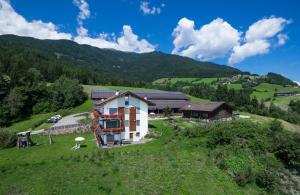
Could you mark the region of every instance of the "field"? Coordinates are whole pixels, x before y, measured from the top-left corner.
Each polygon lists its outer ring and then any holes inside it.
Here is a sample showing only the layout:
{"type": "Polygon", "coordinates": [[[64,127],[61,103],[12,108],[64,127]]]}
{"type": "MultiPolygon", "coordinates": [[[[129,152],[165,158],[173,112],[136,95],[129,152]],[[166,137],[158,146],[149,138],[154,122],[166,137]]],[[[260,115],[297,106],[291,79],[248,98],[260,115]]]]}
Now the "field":
{"type": "Polygon", "coordinates": [[[97,149],[93,140],[92,134],[74,135],[76,134],[57,136],[53,137],[54,144],[49,145],[46,136],[34,136],[33,139],[37,145],[28,149],[19,149],[13,148],[0,150],[0,194],[197,194],[200,192],[203,194],[259,194],[262,192],[257,187],[251,184],[244,187],[240,187],[223,171],[216,167],[207,154],[207,149],[200,140],[197,147],[193,147],[187,139],[175,139],[173,129],[166,127],[163,121],[151,121],[152,130],[163,134],[159,139],[145,144],[109,149],[97,149]],[[85,146],[76,152],[70,149],[75,144],[73,140],[76,136],[84,136],[86,139],[85,146]]]}
{"type": "Polygon", "coordinates": [[[255,87],[254,87],[256,91],[253,92],[252,96],[256,96],[259,99],[273,98],[274,97],[274,93],[279,92],[287,92],[296,91],[300,92],[300,88],[286,87],[284,87],[280,85],[266,83],[262,83],[255,87]]]}
{"type": "MultiPolygon", "coordinates": [[[[254,122],[261,123],[259,124],[267,125],[271,123],[274,119],[275,118],[263,116],[248,113],[244,112],[241,112],[242,115],[250,116],[250,118],[248,119],[243,119],[246,120],[250,120],[254,122]]],[[[300,125],[290,123],[286,121],[279,119],[277,120],[281,121],[282,125],[284,128],[285,129],[292,132],[296,132],[300,133],[300,125]]]]}
{"type": "MultiPolygon", "coordinates": [[[[180,81],[184,82],[195,83],[204,83],[209,84],[218,79],[219,78],[213,77],[211,78],[162,78],[157,80],[152,83],[155,84],[165,84],[169,82],[169,83],[173,84],[180,81]]],[[[221,77],[220,79],[222,79],[221,77]]]]}

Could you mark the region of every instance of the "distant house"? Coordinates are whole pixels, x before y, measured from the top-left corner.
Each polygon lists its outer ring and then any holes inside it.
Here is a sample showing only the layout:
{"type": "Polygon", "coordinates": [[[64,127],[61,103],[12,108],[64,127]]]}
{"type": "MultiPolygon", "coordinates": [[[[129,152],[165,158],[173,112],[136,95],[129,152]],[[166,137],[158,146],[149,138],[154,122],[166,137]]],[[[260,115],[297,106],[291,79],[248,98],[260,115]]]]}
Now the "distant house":
{"type": "Polygon", "coordinates": [[[182,108],[180,109],[183,113],[183,117],[188,118],[195,118],[204,119],[209,121],[218,120],[231,120],[232,118],[232,108],[229,106],[224,102],[209,102],[205,103],[190,103],[182,108]]]}
{"type": "MultiPolygon", "coordinates": [[[[149,105],[149,113],[153,112],[156,113],[163,113],[164,108],[170,108],[173,113],[178,113],[182,107],[189,104],[188,100],[190,99],[187,96],[181,92],[159,91],[143,91],[137,90],[139,91],[130,91],[135,94],[141,98],[146,99],[155,104],[153,105],[149,105]]],[[[118,90],[93,90],[91,94],[91,97],[94,102],[105,100],[110,97],[114,95],[117,91],[118,90]]],[[[124,93],[126,91],[119,91],[120,93],[124,93]]]]}
{"type": "Polygon", "coordinates": [[[126,92],[117,92],[113,95],[109,97],[104,100],[94,101],[94,112],[93,129],[99,145],[116,144],[116,143],[120,144],[126,142],[134,142],[139,141],[144,138],[148,131],[148,106],[154,106],[155,104],[150,101],[140,97],[134,93],[128,91],[126,92]]]}
{"type": "Polygon", "coordinates": [[[276,97],[285,96],[295,96],[300,95],[300,92],[278,92],[274,93],[275,98],[276,97]]]}

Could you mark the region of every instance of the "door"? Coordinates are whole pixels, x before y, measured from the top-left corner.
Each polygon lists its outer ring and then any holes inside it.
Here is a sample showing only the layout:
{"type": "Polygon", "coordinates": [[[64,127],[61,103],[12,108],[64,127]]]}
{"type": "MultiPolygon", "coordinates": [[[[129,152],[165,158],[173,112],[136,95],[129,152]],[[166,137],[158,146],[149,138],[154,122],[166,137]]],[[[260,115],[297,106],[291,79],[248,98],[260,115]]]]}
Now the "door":
{"type": "Polygon", "coordinates": [[[136,131],[136,108],[134,107],[130,107],[129,116],[129,127],[130,131],[136,131]]]}
{"type": "Polygon", "coordinates": [[[130,133],[130,140],[133,141],[133,133],[130,133]]]}
{"type": "Polygon", "coordinates": [[[113,144],[114,142],[114,135],[112,134],[108,134],[107,137],[107,144],[113,144]]]}

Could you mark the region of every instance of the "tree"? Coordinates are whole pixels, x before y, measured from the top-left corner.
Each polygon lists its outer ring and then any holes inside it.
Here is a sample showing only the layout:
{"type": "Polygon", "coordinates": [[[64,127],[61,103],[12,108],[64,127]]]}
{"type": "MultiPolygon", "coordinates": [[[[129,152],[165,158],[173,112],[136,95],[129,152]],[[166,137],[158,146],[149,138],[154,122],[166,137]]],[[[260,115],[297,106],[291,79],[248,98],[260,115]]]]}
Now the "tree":
{"type": "Polygon", "coordinates": [[[164,116],[166,117],[170,117],[172,112],[172,110],[168,107],[167,107],[163,109],[164,116]]]}
{"type": "Polygon", "coordinates": [[[283,129],[282,123],[277,119],[274,119],[271,123],[270,125],[270,129],[274,132],[281,132],[283,129]]]}
{"type": "Polygon", "coordinates": [[[57,109],[66,108],[72,107],[82,103],[87,99],[87,95],[84,93],[83,88],[79,83],[79,81],[74,79],[70,79],[64,76],[63,76],[54,82],[54,83],[51,87],[50,93],[51,99],[51,103],[53,107],[53,109],[57,109]]]}
{"type": "Polygon", "coordinates": [[[25,102],[27,98],[22,91],[21,88],[15,88],[11,90],[8,96],[5,101],[8,107],[10,115],[10,117],[15,118],[20,118],[23,114],[22,112],[25,105],[25,102]]]}

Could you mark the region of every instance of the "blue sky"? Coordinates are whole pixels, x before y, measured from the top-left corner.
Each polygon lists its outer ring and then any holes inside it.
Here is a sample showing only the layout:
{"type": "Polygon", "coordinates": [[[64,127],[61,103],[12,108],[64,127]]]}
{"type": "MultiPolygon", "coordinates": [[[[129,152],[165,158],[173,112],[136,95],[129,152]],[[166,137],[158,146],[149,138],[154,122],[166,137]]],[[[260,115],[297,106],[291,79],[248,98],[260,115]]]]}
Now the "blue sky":
{"type": "Polygon", "coordinates": [[[199,60],[205,60],[223,64],[227,64],[245,71],[262,74],[269,72],[275,72],[280,73],[294,80],[300,81],[300,16],[299,11],[300,3],[296,0],[267,0],[259,1],[255,0],[243,1],[231,0],[223,1],[219,0],[201,1],[192,0],[178,1],[167,0],[163,1],[103,0],[14,0],[8,1],[0,0],[0,22],[1,26],[7,25],[7,28],[0,29],[0,34],[14,34],[45,39],[45,38],[56,39],[65,38],[103,48],[108,47],[128,51],[132,51],[141,53],[155,50],[187,56],[199,60]]]}

